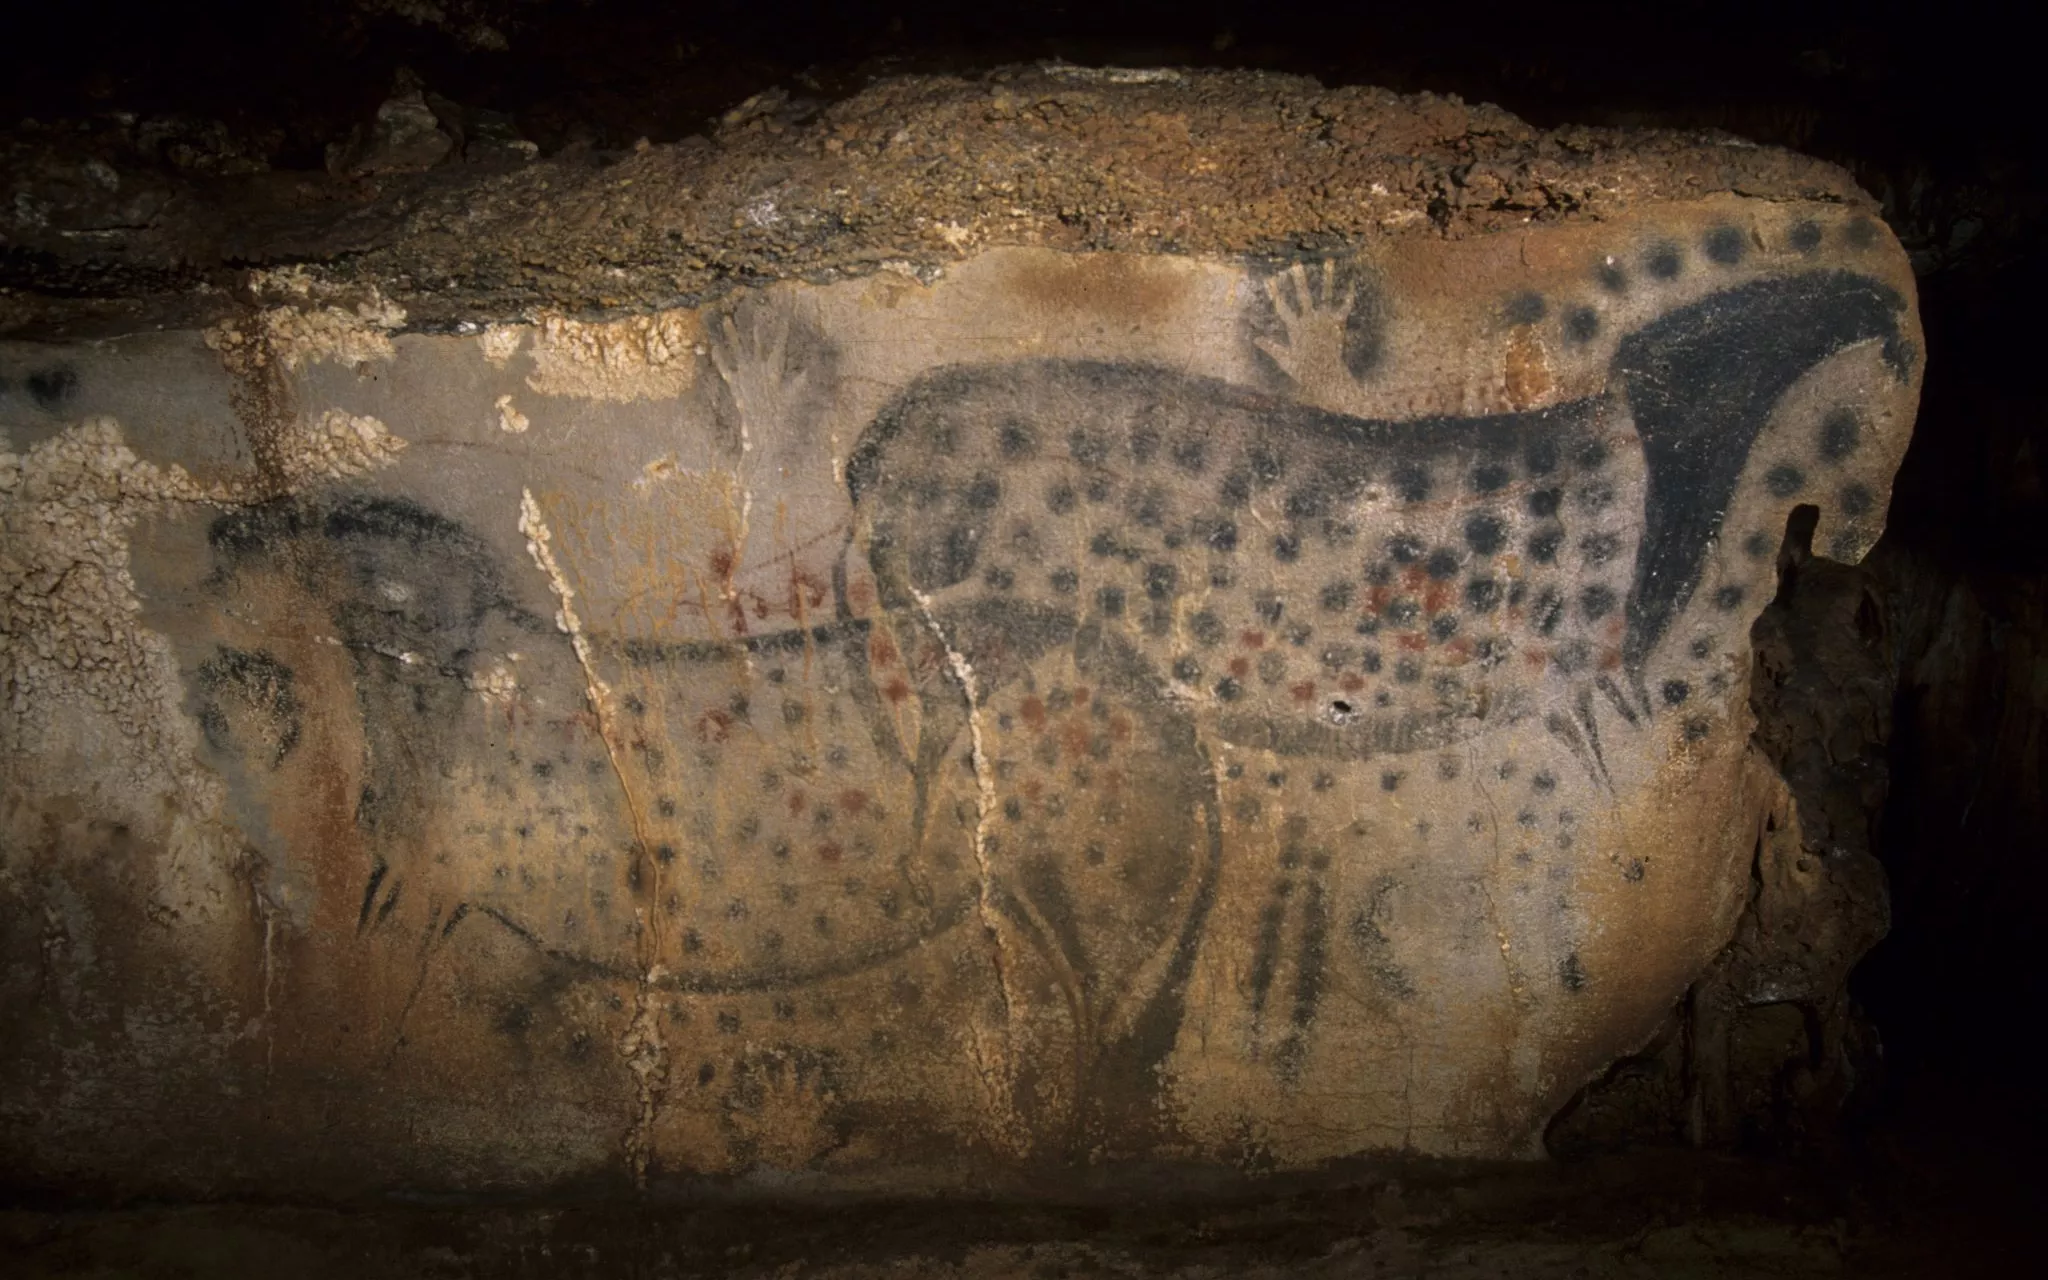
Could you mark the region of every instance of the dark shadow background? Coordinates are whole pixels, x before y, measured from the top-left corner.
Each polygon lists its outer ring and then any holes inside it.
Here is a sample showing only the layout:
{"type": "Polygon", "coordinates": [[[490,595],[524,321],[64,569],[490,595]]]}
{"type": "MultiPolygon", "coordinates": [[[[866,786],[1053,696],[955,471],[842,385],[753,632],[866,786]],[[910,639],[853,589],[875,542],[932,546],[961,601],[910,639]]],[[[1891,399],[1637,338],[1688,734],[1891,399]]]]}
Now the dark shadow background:
{"type": "Polygon", "coordinates": [[[2048,490],[2048,398],[2041,375],[2048,308],[2040,56],[2021,7],[1974,3],[1521,5],[1172,3],[900,4],[621,0],[390,0],[125,5],[99,2],[18,4],[0,22],[0,131],[122,112],[220,121],[242,150],[279,168],[319,169],[325,147],[371,114],[405,67],[437,95],[506,116],[544,152],[677,140],[764,88],[830,99],[882,74],[973,70],[1026,60],[1259,68],[1493,101],[1535,122],[1719,128],[1841,162],[1877,196],[1918,266],[1929,349],[1925,400],[1883,541],[1853,583],[1869,597],[1890,743],[1820,743],[1836,768],[1865,770],[1873,844],[1893,882],[1894,929],[1851,980],[1883,1043],[1884,1073],[1850,1119],[1858,1158],[2023,1186],[2048,1128],[2031,1033],[2048,1006],[2036,921],[2048,899],[2048,490]]]}

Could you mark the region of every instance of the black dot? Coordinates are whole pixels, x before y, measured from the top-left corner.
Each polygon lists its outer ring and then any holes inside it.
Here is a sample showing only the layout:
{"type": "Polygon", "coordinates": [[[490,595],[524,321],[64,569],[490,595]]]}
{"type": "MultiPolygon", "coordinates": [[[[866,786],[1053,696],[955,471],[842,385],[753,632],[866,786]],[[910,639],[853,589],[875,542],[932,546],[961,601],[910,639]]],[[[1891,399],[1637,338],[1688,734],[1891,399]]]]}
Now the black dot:
{"type": "Polygon", "coordinates": [[[1824,420],[1821,427],[1820,450],[1823,459],[1832,462],[1839,462],[1853,454],[1860,444],[1861,425],[1857,415],[1852,409],[1843,408],[1832,411],[1824,420]]]}
{"type": "Polygon", "coordinates": [[[1154,563],[1147,566],[1145,573],[1145,586],[1147,597],[1156,600],[1167,599],[1175,593],[1177,586],[1177,568],[1169,563],[1154,563]]]}
{"type": "Polygon", "coordinates": [[[1598,566],[1604,565],[1612,560],[1621,552],[1621,540],[1619,536],[1610,533],[1590,535],[1580,541],[1580,552],[1587,565],[1598,566]]]}
{"type": "Polygon", "coordinates": [[[1505,317],[1510,324],[1521,325],[1533,324],[1542,320],[1547,312],[1545,300],[1540,294],[1533,291],[1524,291],[1509,299],[1504,308],[1505,317]]]}
{"type": "Polygon", "coordinates": [[[1117,554],[1118,548],[1114,536],[1106,530],[1097,532],[1091,539],[1089,546],[1090,554],[1100,558],[1108,558],[1117,554]]]}
{"type": "Polygon", "coordinates": [[[1610,458],[1610,451],[1604,441],[1595,439],[1584,441],[1578,445],[1575,455],[1578,464],[1582,469],[1595,470],[1604,466],[1610,458]]]}
{"type": "Polygon", "coordinates": [[[1739,228],[1732,226],[1720,226],[1709,230],[1704,241],[1704,250],[1709,260],[1721,265],[1737,265],[1743,258],[1747,248],[1746,238],[1739,228]]]}
{"type": "Polygon", "coordinates": [[[1403,500],[1411,503],[1424,501],[1429,497],[1432,487],[1432,480],[1427,468],[1419,464],[1405,463],[1395,468],[1392,478],[1395,488],[1403,500]]]}
{"type": "Polygon", "coordinates": [[[1233,507],[1242,505],[1249,499],[1252,486],[1252,478],[1248,472],[1241,470],[1234,470],[1226,475],[1219,489],[1220,497],[1225,504],[1233,507]]]}
{"type": "Polygon", "coordinates": [[[1492,579],[1476,579],[1468,582],[1465,591],[1465,599],[1468,607],[1477,612],[1490,612],[1498,606],[1501,592],[1498,582],[1492,579]]]}
{"type": "Polygon", "coordinates": [[[1601,287],[1609,293],[1620,294],[1625,292],[1628,286],[1628,277],[1624,268],[1611,258],[1600,264],[1595,271],[1595,277],[1601,287]]]}
{"type": "Polygon", "coordinates": [[[990,510],[999,502],[1001,494],[1000,481],[993,475],[984,473],[976,476],[962,494],[963,505],[971,510],[990,510]]]}
{"type": "Polygon", "coordinates": [[[1288,495],[1284,510],[1289,519],[1304,520],[1328,515],[1333,495],[1326,485],[1311,485],[1297,489],[1288,495]]]}
{"type": "Polygon", "coordinates": [[[1661,691],[1664,702],[1670,706],[1677,706],[1685,702],[1690,695],[1690,687],[1686,681],[1677,679],[1664,681],[1661,691]]]}
{"type": "Polygon", "coordinates": [[[1713,637],[1708,636],[1702,636],[1695,639],[1688,648],[1692,657],[1698,660],[1705,660],[1712,655],[1714,647],[1713,637]]]}
{"type": "Polygon", "coordinates": [[[1320,595],[1320,604],[1324,610],[1334,612],[1341,611],[1349,607],[1353,599],[1354,587],[1351,582],[1332,582],[1323,588],[1320,595]]]}
{"type": "Polygon", "coordinates": [[[1186,684],[1194,684],[1201,677],[1201,666],[1192,656],[1183,656],[1175,662],[1172,670],[1176,680],[1186,684]]]}
{"type": "Polygon", "coordinates": [[[1458,616],[1451,613],[1444,613],[1437,616],[1430,622],[1430,633],[1435,639],[1441,642],[1449,639],[1458,629],[1458,616]]]}
{"type": "Polygon", "coordinates": [[[1198,438],[1190,438],[1178,442],[1173,448],[1172,455],[1175,462],[1180,468],[1192,474],[1200,474],[1206,463],[1206,449],[1205,442],[1198,438]]]}
{"type": "Polygon", "coordinates": [[[1254,602],[1254,608],[1259,617],[1269,625],[1277,625],[1283,616],[1285,607],[1284,599],[1279,594],[1268,592],[1260,595],[1254,602]]]}
{"type": "Polygon", "coordinates": [[[1478,555],[1492,555],[1505,545],[1507,538],[1506,526],[1498,517],[1487,513],[1478,513],[1468,518],[1464,527],[1465,542],[1478,555]]]}
{"type": "Polygon", "coordinates": [[[1743,553],[1751,559],[1761,560],[1770,557],[1775,549],[1775,543],[1771,535],[1762,530],[1756,530],[1745,536],[1741,545],[1743,553]]]}
{"type": "Polygon", "coordinates": [[[1224,677],[1214,687],[1214,694],[1222,701],[1234,701],[1242,694],[1242,688],[1234,678],[1224,677]]]}
{"type": "Polygon", "coordinates": [[[1030,457],[1035,451],[1035,439],[1028,426],[1018,420],[1011,420],[1003,425],[999,433],[999,448],[1005,459],[1018,460],[1030,457]]]}
{"type": "Polygon", "coordinates": [[[1585,989],[1588,980],[1578,953],[1574,952],[1568,954],[1558,965],[1560,983],[1567,991],[1576,993],[1585,989]]]}
{"type": "Polygon", "coordinates": [[[1222,642],[1226,628],[1216,613],[1210,610],[1203,610],[1193,615],[1189,620],[1190,633],[1198,643],[1208,647],[1222,642]]]}
{"type": "Polygon", "coordinates": [[[1273,552],[1275,559],[1285,563],[1291,563],[1299,559],[1301,547],[1301,540],[1298,534],[1291,531],[1276,536],[1273,543],[1273,552]]]}
{"type": "Polygon", "coordinates": [[[1737,585],[1730,585],[1719,588],[1714,594],[1713,601],[1715,607],[1723,611],[1731,611],[1739,607],[1745,596],[1744,587],[1737,585]]]}
{"type": "Polygon", "coordinates": [[[1802,253],[1811,253],[1818,249],[1822,241],[1822,229],[1818,223],[1810,219],[1805,219],[1795,224],[1790,231],[1789,240],[1793,248],[1802,253]]]}
{"type": "Polygon", "coordinates": [[[1597,584],[1586,587],[1581,593],[1580,602],[1582,615],[1589,621],[1597,621],[1611,613],[1616,605],[1616,594],[1610,587],[1597,584]]]}
{"type": "Polygon", "coordinates": [[[1367,649],[1361,659],[1361,667],[1367,674],[1377,674],[1382,670],[1383,662],[1382,655],[1376,650],[1367,649]]]}
{"type": "Polygon", "coordinates": [[[1867,249],[1877,242],[1877,227],[1874,221],[1867,217],[1858,217],[1848,223],[1844,231],[1844,239],[1852,248],[1867,249]]]}
{"type": "Polygon", "coordinates": [[[1705,739],[1711,732],[1711,721],[1703,715],[1687,719],[1682,727],[1686,741],[1695,742],[1705,739]]]}
{"type": "Polygon", "coordinates": [[[1843,512],[1851,517],[1857,517],[1867,514],[1874,506],[1874,496],[1868,487],[1862,484],[1852,482],[1841,489],[1838,496],[1838,502],[1843,512]]]}
{"type": "Polygon", "coordinates": [[[1388,553],[1395,562],[1404,565],[1413,563],[1421,558],[1425,548],[1420,539],[1410,534],[1398,533],[1389,539],[1387,545],[1388,553]]]}
{"type": "Polygon", "coordinates": [[[1538,533],[1530,538],[1527,545],[1530,556],[1539,563],[1549,564],[1555,562],[1563,537],[1562,530],[1550,529],[1538,533]]]}
{"type": "Polygon", "coordinates": [[[990,587],[997,590],[1008,590],[1014,586],[1014,575],[1011,570],[1000,566],[992,565],[984,573],[984,581],[990,587]]]}
{"type": "Polygon", "coordinates": [[[1575,306],[1567,312],[1564,325],[1566,335],[1572,342],[1585,343],[1597,337],[1600,330],[1600,320],[1598,314],[1591,306],[1575,306]]]}
{"type": "Polygon", "coordinates": [[[1683,257],[1677,245],[1666,242],[1652,247],[1646,255],[1645,265],[1650,274],[1657,279],[1668,281],[1677,278],[1683,268],[1683,257]]]}
{"type": "Polygon", "coordinates": [[[1459,560],[1456,554],[1448,548],[1439,548],[1430,554],[1425,565],[1426,571],[1431,579],[1438,581],[1446,581],[1457,574],[1459,567],[1459,560]]]}
{"type": "Polygon", "coordinates": [[[1472,486],[1475,491],[1483,494],[1495,492],[1505,487],[1511,481],[1511,473],[1508,467],[1499,463],[1485,463],[1475,468],[1472,477],[1472,486]]]}
{"type": "Polygon", "coordinates": [[[1413,659],[1401,659],[1396,665],[1394,676],[1398,683],[1407,684],[1417,683],[1421,679],[1422,671],[1420,663],[1413,659]]]}
{"type": "Polygon", "coordinates": [[[1120,617],[1124,611],[1125,597],[1123,589],[1115,587],[1101,587],[1097,593],[1097,606],[1101,613],[1108,617],[1120,617]]]}
{"type": "Polygon", "coordinates": [[[1557,785],[1555,775],[1547,769],[1539,769],[1530,779],[1531,785],[1537,792],[1547,794],[1553,791],[1557,785]]]}
{"type": "Polygon", "coordinates": [[[1788,498],[1798,493],[1805,485],[1805,476],[1796,466],[1781,463],[1772,467],[1766,474],[1765,483],[1771,494],[1779,498],[1788,498]]]}
{"type": "Polygon", "coordinates": [[[1548,636],[1554,631],[1563,613],[1563,600],[1555,589],[1546,587],[1538,595],[1533,603],[1531,617],[1534,624],[1539,633],[1548,636]]]}
{"type": "Polygon", "coordinates": [[[1404,774],[1394,771],[1387,771],[1382,773],[1380,780],[1381,789],[1386,792],[1395,792],[1403,779],[1404,774]]]}
{"type": "Polygon", "coordinates": [[[1062,515],[1071,512],[1077,504],[1077,496],[1075,491],[1070,485],[1059,483],[1051,487],[1046,496],[1047,507],[1053,514],[1062,515]]]}
{"type": "Polygon", "coordinates": [[[1261,440],[1254,443],[1248,451],[1247,459],[1254,479],[1261,484],[1271,484],[1283,474],[1286,463],[1285,457],[1276,445],[1269,441],[1261,440]]]}
{"type": "Polygon", "coordinates": [[[1076,591],[1078,586],[1078,575],[1073,568],[1061,568],[1053,572],[1048,579],[1054,590],[1062,594],[1070,594],[1076,591]]]}
{"type": "Polygon", "coordinates": [[[1420,615],[1420,606],[1414,599],[1402,598],[1390,602],[1385,611],[1387,620],[1397,626],[1404,626],[1413,622],[1420,615]]]}
{"type": "Polygon", "coordinates": [[[1540,518],[1546,518],[1556,515],[1561,503],[1561,491],[1555,488],[1549,488],[1532,492],[1528,495],[1526,504],[1531,514],[1540,518]]]}
{"type": "Polygon", "coordinates": [[[1548,475],[1555,470],[1558,463],[1558,451],[1555,441],[1548,439],[1537,439],[1530,444],[1525,453],[1525,466],[1531,476],[1548,475]]]}

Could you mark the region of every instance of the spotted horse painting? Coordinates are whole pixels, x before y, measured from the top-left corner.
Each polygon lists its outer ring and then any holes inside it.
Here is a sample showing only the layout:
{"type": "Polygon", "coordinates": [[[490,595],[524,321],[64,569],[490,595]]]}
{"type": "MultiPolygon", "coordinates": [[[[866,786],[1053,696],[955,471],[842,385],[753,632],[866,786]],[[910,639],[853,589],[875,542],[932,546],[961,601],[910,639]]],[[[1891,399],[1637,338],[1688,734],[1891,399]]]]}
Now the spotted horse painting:
{"type": "MultiPolygon", "coordinates": [[[[1647,1038],[1732,931],[1765,825],[1788,821],[1781,783],[1749,748],[1750,627],[1771,597],[1787,523],[1812,506],[1815,551],[1853,560],[1874,543],[1917,399],[1922,359],[1906,258],[1880,225],[1833,204],[1724,197],[1471,238],[1369,238],[1256,257],[978,248],[933,269],[759,287],[672,313],[338,340],[247,370],[226,337],[127,339],[67,360],[65,410],[103,436],[164,403],[286,405],[284,436],[178,455],[191,485],[132,515],[135,643],[160,656],[187,825],[229,852],[170,858],[190,902],[251,901],[262,930],[184,906],[175,963],[241,995],[226,1049],[281,1125],[340,1126],[381,1160],[562,1176],[613,1161],[642,1178],[803,1178],[830,1187],[952,1185],[956,1172],[1175,1164],[1270,1169],[1371,1152],[1525,1157],[1571,1093],[1647,1038]],[[347,444],[347,467],[275,463],[308,438],[347,444]]],[[[12,438],[30,475],[85,437],[40,405],[12,438]]]]}

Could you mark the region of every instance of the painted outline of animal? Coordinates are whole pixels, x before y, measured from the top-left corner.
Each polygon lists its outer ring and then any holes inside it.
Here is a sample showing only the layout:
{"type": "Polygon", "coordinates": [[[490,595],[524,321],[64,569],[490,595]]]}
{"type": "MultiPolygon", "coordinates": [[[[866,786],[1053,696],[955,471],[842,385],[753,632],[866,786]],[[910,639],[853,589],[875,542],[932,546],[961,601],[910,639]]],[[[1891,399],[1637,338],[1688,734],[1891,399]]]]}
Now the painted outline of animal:
{"type": "MultiPolygon", "coordinates": [[[[1664,643],[1699,588],[1707,554],[1772,410],[1801,375],[1848,347],[1874,340],[1902,383],[1914,357],[1899,327],[1905,300],[1874,278],[1836,270],[1755,279],[1666,313],[1620,341],[1604,393],[1517,414],[1377,421],[1318,410],[1214,380],[1146,366],[1059,360],[939,370],[918,380],[877,417],[847,466],[885,608],[931,608],[941,624],[961,627],[996,599],[1071,627],[1092,619],[1125,632],[1173,697],[1217,703],[1226,738],[1287,753],[1358,758],[1437,747],[1537,714],[1597,777],[1605,774],[1596,697],[1629,726],[1653,717],[1694,671],[1664,643]]],[[[997,627],[991,649],[968,637],[958,647],[976,670],[1008,661],[1015,642],[997,627]]],[[[1782,473],[1764,478],[1789,512],[1799,489],[1782,473]]]]}
{"type": "MultiPolygon", "coordinates": [[[[1178,1026],[1185,977],[1221,881],[1223,835],[1211,855],[1172,863],[1186,878],[1061,932],[1038,920],[1047,887],[1085,878],[1098,846],[1017,799],[1019,791],[1083,781],[1044,734],[1012,725],[1076,684],[1125,715],[1141,707],[1154,724],[1185,723],[1182,773],[1203,780],[1174,802],[1200,825],[1245,800],[1244,783],[1226,782],[1195,724],[1206,719],[1227,746],[1354,764],[1446,747],[1528,720],[1572,754],[1595,789],[1613,793],[1601,721],[1635,730],[1670,712],[1695,736],[1692,691],[1726,689],[1712,653],[1674,627],[1701,590],[1710,550],[1775,407],[1808,371],[1858,344],[1878,343],[1885,366],[1903,384],[1915,357],[1900,328],[1906,304],[1892,288],[1857,273],[1822,271],[1756,279],[1667,312],[1619,340],[1605,391],[1549,407],[1489,416],[1377,420],[1330,412],[1208,378],[1142,365],[1059,359],[940,369],[917,380],[878,415],[846,470],[883,608],[938,633],[973,681],[926,687],[928,724],[961,725],[970,700],[988,721],[993,760],[1004,810],[1036,860],[1060,866],[1025,879],[1012,857],[1000,901],[1083,1008],[1093,984],[1110,997],[1104,1010],[1077,1012],[1080,1037],[1143,1073],[1162,1061],[1159,1038],[1136,1035],[1139,1016],[1178,1026]]],[[[1305,911],[1292,1006],[1272,1060],[1284,1081],[1301,1072],[1337,883],[1284,848],[1249,975],[1254,1057],[1284,922],[1305,911]]],[[[1777,528],[1801,494],[1774,472],[1760,480],[1780,502],[1777,528]]],[[[1720,587],[1710,608],[1740,604],[1720,587]]]]}

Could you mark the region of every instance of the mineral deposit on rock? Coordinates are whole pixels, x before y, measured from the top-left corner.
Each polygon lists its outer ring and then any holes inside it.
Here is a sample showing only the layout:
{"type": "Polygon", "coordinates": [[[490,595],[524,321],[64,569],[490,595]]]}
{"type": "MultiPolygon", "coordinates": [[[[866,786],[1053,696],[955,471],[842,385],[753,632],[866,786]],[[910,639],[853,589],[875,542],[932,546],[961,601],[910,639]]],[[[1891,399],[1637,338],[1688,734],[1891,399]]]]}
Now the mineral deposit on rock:
{"type": "Polygon", "coordinates": [[[643,157],[629,197],[610,172],[537,199],[580,227],[667,200],[682,231],[621,269],[625,310],[507,304],[479,246],[381,249],[384,259],[254,281],[251,306],[210,327],[0,349],[1,712],[0,1152],[46,1182],[484,1189],[609,1177],[827,1188],[966,1188],[1099,1167],[1298,1167],[1349,1155],[1536,1156],[1546,1120],[1610,1061],[1637,1048],[1731,935],[1764,826],[1786,819],[1781,783],[1749,745],[1750,637],[1793,509],[1817,507],[1816,551],[1854,560],[1876,539],[1919,392],[1921,349],[1907,261],[1862,194],[1825,166],[1716,139],[1539,134],[1491,110],[1252,78],[1084,75],[1056,69],[970,82],[895,82],[804,125],[643,157]],[[655,256],[692,260],[688,306],[644,303],[655,256]],[[908,148],[929,176],[930,205],[906,203],[908,148]]]}

